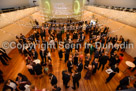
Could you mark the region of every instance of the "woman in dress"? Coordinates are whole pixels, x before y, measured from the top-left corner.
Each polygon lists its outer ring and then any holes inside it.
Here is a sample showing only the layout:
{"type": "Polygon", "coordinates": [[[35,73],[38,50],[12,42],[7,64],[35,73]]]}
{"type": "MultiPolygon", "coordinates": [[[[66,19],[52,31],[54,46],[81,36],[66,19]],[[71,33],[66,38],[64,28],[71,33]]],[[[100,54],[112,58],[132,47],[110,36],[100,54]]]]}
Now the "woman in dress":
{"type": "Polygon", "coordinates": [[[49,60],[48,67],[49,68],[49,72],[52,72],[53,71],[52,62],[53,61],[49,60]]]}
{"type": "Polygon", "coordinates": [[[75,52],[74,61],[74,65],[77,65],[78,63],[78,56],[79,54],[77,49],[75,52]]]}
{"type": "Polygon", "coordinates": [[[88,68],[88,70],[85,75],[84,79],[87,80],[89,80],[92,74],[93,68],[93,66],[92,65],[88,65],[87,70],[88,68]]]}

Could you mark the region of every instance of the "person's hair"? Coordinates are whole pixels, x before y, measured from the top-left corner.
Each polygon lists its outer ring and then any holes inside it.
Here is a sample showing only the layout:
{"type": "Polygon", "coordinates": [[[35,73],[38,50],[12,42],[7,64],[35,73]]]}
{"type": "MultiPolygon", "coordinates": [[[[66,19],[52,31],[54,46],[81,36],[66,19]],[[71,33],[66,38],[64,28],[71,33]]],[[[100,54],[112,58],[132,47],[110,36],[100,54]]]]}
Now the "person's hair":
{"type": "Polygon", "coordinates": [[[55,85],[54,88],[57,88],[57,85],[55,85]]]}
{"type": "Polygon", "coordinates": [[[18,73],[18,76],[22,77],[23,75],[20,73],[18,73]]]}
{"type": "Polygon", "coordinates": [[[50,73],[49,76],[50,77],[54,74],[50,73]]]}
{"type": "Polygon", "coordinates": [[[75,70],[75,74],[76,73],[79,71],[75,70]]]}
{"type": "Polygon", "coordinates": [[[4,84],[7,85],[7,84],[10,79],[6,80],[4,84]]]}
{"type": "Polygon", "coordinates": [[[121,53],[120,52],[120,56],[124,57],[123,56],[125,55],[121,53]]]}

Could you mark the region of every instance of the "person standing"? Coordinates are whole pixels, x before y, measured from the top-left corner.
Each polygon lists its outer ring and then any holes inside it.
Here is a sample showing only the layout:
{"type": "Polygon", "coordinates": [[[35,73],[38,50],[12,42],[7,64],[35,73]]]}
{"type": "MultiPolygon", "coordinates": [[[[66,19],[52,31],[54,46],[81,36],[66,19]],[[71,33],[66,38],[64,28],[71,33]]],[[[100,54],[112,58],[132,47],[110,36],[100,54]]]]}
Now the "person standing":
{"type": "Polygon", "coordinates": [[[84,78],[85,80],[89,80],[92,74],[93,69],[93,65],[88,65],[87,69],[88,69],[86,73],[84,78]]]}
{"type": "Polygon", "coordinates": [[[34,50],[32,50],[32,57],[33,59],[37,59],[38,57],[38,53],[34,50]]]}
{"type": "Polygon", "coordinates": [[[7,65],[8,65],[5,61],[3,57],[3,55],[4,54],[0,53],[0,60],[2,63],[2,64],[6,66],[7,65]]]}
{"type": "Polygon", "coordinates": [[[93,69],[92,74],[95,74],[97,70],[98,66],[98,59],[96,57],[92,63],[93,69]]]}
{"type": "Polygon", "coordinates": [[[44,27],[43,26],[40,30],[40,35],[43,42],[44,33],[45,29],[44,31],[44,27]]]}
{"type": "Polygon", "coordinates": [[[59,49],[59,52],[58,52],[60,60],[61,61],[63,57],[63,53],[62,49],[59,49]]]}
{"type": "Polygon", "coordinates": [[[3,83],[4,81],[3,77],[3,73],[0,69],[0,83],[3,83]]]}
{"type": "Polygon", "coordinates": [[[72,64],[72,59],[70,58],[67,64],[68,70],[71,74],[72,73],[73,63],[72,64]]]}
{"type": "Polygon", "coordinates": [[[65,54],[65,61],[66,63],[69,58],[69,56],[70,52],[69,49],[66,49],[65,54]]]}
{"type": "Polygon", "coordinates": [[[43,47],[42,49],[41,47],[40,54],[42,60],[41,64],[43,65],[46,64],[46,51],[43,47]]]}
{"type": "Polygon", "coordinates": [[[83,65],[80,59],[78,62],[77,69],[77,71],[80,72],[83,70],[83,65]]]}
{"type": "Polygon", "coordinates": [[[127,89],[127,87],[130,83],[130,82],[133,78],[133,76],[128,76],[124,77],[121,81],[120,79],[120,83],[117,87],[116,90],[120,90],[127,89]]]}
{"type": "Polygon", "coordinates": [[[6,49],[0,48],[0,53],[4,54],[3,55],[3,58],[8,61],[8,60],[12,60],[11,59],[7,54],[5,50],[6,49]]]}
{"type": "Polygon", "coordinates": [[[50,72],[49,77],[50,81],[52,86],[56,86],[57,84],[57,80],[56,76],[51,73],[50,72]]]}
{"type": "Polygon", "coordinates": [[[74,89],[75,91],[76,87],[76,83],[78,88],[79,86],[79,81],[81,78],[81,73],[76,70],[75,73],[75,75],[74,73],[72,77],[73,79],[73,85],[72,89],[74,89]]]}
{"type": "Polygon", "coordinates": [[[101,66],[103,66],[102,69],[103,70],[105,66],[105,65],[109,59],[108,55],[107,57],[107,52],[105,52],[105,53],[101,58],[100,56],[99,63],[100,61],[99,68],[98,68],[99,70],[101,66]]]}
{"type": "Polygon", "coordinates": [[[110,73],[108,78],[106,80],[106,84],[114,77],[116,73],[120,73],[119,72],[118,64],[116,64],[111,67],[111,68],[113,72],[110,73]]]}
{"type": "Polygon", "coordinates": [[[38,63],[39,64],[33,63],[33,68],[36,75],[37,76],[40,78],[42,77],[42,66],[38,63]]]}
{"type": "Polygon", "coordinates": [[[74,61],[74,65],[77,65],[78,63],[78,57],[79,53],[78,50],[75,50],[74,61]]]}
{"type": "Polygon", "coordinates": [[[62,71],[62,77],[63,83],[65,87],[65,88],[69,88],[68,83],[70,80],[70,73],[69,75],[68,71],[62,71]]]}

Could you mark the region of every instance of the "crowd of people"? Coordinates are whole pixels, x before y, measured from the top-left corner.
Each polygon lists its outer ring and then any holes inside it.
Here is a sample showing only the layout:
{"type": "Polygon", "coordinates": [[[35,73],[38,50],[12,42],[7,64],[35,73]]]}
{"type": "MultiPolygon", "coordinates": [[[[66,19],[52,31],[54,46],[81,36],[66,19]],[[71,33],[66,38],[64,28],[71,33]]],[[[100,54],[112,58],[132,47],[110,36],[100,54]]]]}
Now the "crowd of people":
{"type": "MultiPolygon", "coordinates": [[[[27,37],[25,37],[22,33],[18,36],[16,36],[17,42],[20,46],[18,49],[19,53],[25,56],[26,66],[31,75],[33,75],[40,79],[42,78],[44,74],[48,75],[52,86],[53,87],[52,91],[59,91],[62,89],[61,88],[57,86],[58,81],[56,76],[53,73],[53,69],[51,53],[57,50],[58,50],[58,53],[60,61],[64,60],[65,64],[67,64],[67,69],[65,69],[62,73],[62,78],[65,88],[69,88],[68,84],[71,79],[69,78],[72,76],[73,87],[71,88],[74,89],[74,90],[79,87],[81,77],[83,76],[81,74],[83,70],[87,70],[85,76],[84,74],[84,79],[86,80],[90,80],[92,75],[96,74],[97,70],[100,70],[102,66],[102,70],[106,69],[110,69],[113,70],[109,73],[109,77],[105,80],[106,85],[116,74],[118,74],[120,70],[119,67],[120,63],[124,60],[124,56],[123,52],[125,51],[125,48],[123,48],[119,45],[125,43],[126,47],[128,43],[129,45],[129,40],[125,40],[122,36],[118,37],[117,34],[115,37],[111,37],[108,33],[109,29],[109,27],[104,26],[100,26],[96,23],[95,25],[82,21],[76,23],[72,23],[72,21],[68,21],[70,22],[62,24],[58,24],[55,22],[45,23],[40,28],[38,22],[35,22],[37,26],[33,29],[34,31],[27,37]],[[38,52],[37,49],[38,44],[41,44],[40,49],[38,52]],[[119,55],[118,52],[120,50],[122,51],[119,55]],[[38,56],[42,57],[40,58],[42,59],[38,59],[38,56]],[[108,67],[106,66],[104,65],[108,65],[108,67]]],[[[4,91],[6,91],[5,89],[13,89],[16,91],[19,89],[23,91],[28,88],[31,84],[31,83],[27,78],[26,76],[20,73],[19,73],[15,83],[13,80],[7,80],[4,86],[4,91]],[[18,84],[20,86],[17,88],[18,84]]],[[[128,76],[123,79],[120,82],[119,86],[116,88],[117,90],[128,89],[127,87],[132,79],[130,78],[135,78],[135,76],[128,76]]],[[[0,55],[1,61],[4,65],[8,64],[4,62],[12,59],[6,54],[5,50],[1,49],[0,50],[0,55]]],[[[135,71],[135,68],[133,68],[132,71],[135,71]]],[[[134,89],[135,87],[135,82],[134,84],[134,89]]],[[[135,60],[134,63],[136,64],[135,60]]]]}

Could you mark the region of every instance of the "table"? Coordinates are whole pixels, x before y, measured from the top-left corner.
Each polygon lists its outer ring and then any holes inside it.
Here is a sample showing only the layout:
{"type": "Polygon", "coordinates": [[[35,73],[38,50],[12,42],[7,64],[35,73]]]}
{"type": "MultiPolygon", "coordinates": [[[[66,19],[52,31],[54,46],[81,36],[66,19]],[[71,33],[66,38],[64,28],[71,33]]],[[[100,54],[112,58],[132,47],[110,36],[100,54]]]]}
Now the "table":
{"type": "Polygon", "coordinates": [[[40,64],[41,61],[39,59],[35,59],[33,62],[37,63],[35,64],[40,64]]]}
{"type": "Polygon", "coordinates": [[[134,68],[135,66],[135,64],[134,63],[130,61],[126,61],[126,65],[129,67],[134,68]]]}
{"type": "Polygon", "coordinates": [[[129,67],[134,68],[136,66],[133,62],[129,61],[126,61],[125,63],[128,67],[125,69],[123,73],[125,73],[128,68],[129,67]]]}

